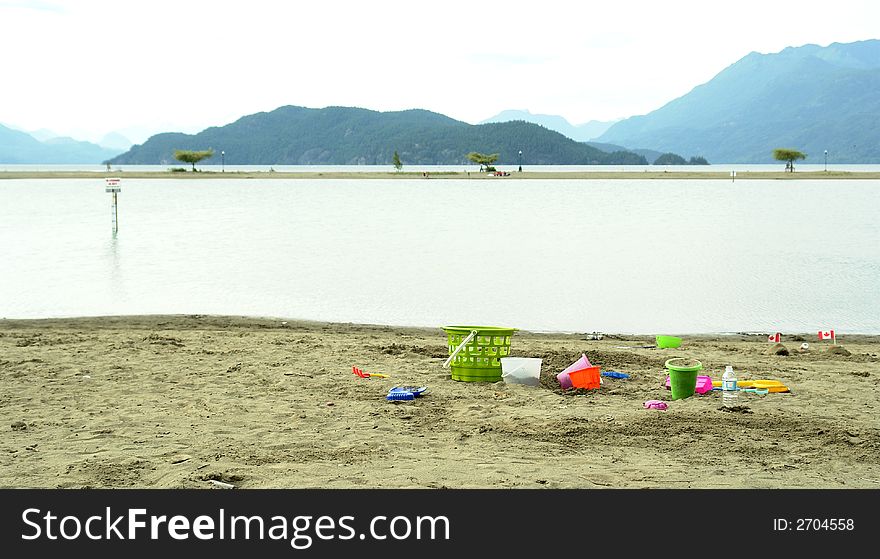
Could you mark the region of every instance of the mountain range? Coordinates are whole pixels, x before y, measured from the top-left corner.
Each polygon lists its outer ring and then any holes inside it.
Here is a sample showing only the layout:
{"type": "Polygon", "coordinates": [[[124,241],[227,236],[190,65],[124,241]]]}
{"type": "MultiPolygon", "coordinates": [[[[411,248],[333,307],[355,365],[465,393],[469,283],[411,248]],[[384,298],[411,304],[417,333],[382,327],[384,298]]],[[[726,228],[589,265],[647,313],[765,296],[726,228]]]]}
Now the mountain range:
{"type": "Polygon", "coordinates": [[[200,150],[213,149],[215,153],[223,152],[224,163],[260,165],[390,165],[396,151],[404,165],[468,164],[467,154],[471,152],[498,154],[497,163],[505,165],[598,164],[648,164],[644,157],[627,151],[605,152],[533,123],[518,121],[473,125],[436,113],[419,109],[383,112],[354,107],[327,107],[319,109],[285,105],[275,110],[246,116],[228,125],[208,128],[197,134],[167,133],[154,135],[143,144],[134,146],[127,152],[108,160],[112,164],[173,164],[175,150],[200,150]]]}
{"type": "Polygon", "coordinates": [[[396,150],[405,165],[462,164],[468,152],[499,153],[499,164],[647,164],[670,152],[689,158],[703,157],[714,163],[773,163],[772,150],[783,147],[804,152],[811,163],[823,162],[826,149],[828,163],[880,163],[880,40],[834,43],[826,47],[810,44],[770,54],[750,53],[703,84],[654,111],[615,122],[592,121],[575,127],[561,116],[533,114],[527,111],[505,110],[476,126],[422,109],[382,113],[355,107],[327,107],[320,109],[290,106],[246,116],[226,126],[208,128],[196,134],[161,133],[127,150],[125,138],[109,137],[101,141],[113,149],[67,138],[50,138],[51,131],[39,131],[32,135],[0,125],[0,163],[88,163],[171,164],[177,149],[225,151],[225,162],[237,164],[389,164],[396,150]]]}
{"type": "Polygon", "coordinates": [[[46,138],[42,141],[30,134],[4,126],[0,124],[0,163],[19,164],[58,164],[99,163],[117,155],[124,150],[107,148],[90,142],[80,141],[67,137],[52,137],[44,131],[38,131],[39,136],[46,138]]]}
{"type": "Polygon", "coordinates": [[[795,48],[791,47],[774,54],[751,53],[725,69],[708,82],[646,115],[630,117],[611,126],[597,141],[628,146],[704,156],[713,163],[773,163],[772,152],[775,148],[797,149],[807,155],[806,162],[821,163],[827,150],[829,163],[880,163],[880,40],[867,40],[846,44],[834,43],[826,47],[811,44],[795,48]]]}

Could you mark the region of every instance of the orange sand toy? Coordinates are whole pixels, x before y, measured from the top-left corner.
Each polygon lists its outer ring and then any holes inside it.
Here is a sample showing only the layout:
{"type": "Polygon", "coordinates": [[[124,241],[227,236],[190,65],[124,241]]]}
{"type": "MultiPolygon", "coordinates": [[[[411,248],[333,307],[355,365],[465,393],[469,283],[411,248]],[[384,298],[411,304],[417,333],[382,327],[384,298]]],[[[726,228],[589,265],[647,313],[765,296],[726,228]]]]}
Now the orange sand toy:
{"type": "Polygon", "coordinates": [[[600,374],[600,367],[596,366],[593,366],[569,372],[569,376],[573,388],[599,389],[601,381],[600,374]]]}

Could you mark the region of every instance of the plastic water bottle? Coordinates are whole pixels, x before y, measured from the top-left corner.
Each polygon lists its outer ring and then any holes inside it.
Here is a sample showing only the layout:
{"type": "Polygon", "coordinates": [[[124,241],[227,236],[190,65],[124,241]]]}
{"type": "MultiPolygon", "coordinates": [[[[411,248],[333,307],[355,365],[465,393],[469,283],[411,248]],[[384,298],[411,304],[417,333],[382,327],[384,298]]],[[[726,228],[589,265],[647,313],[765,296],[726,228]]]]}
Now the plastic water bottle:
{"type": "Polygon", "coordinates": [[[731,407],[736,405],[738,397],[737,378],[731,365],[727,365],[722,376],[722,402],[724,407],[731,407]]]}

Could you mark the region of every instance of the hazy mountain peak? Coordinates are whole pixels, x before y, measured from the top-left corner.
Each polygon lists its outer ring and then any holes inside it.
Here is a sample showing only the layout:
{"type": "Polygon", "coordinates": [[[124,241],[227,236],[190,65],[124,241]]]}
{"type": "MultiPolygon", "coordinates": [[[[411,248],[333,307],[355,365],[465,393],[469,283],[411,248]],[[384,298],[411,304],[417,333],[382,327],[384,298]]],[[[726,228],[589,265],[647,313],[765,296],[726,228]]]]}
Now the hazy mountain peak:
{"type": "Polygon", "coordinates": [[[30,134],[0,125],[0,163],[23,164],[27,163],[64,164],[89,163],[100,164],[105,160],[118,154],[119,150],[108,150],[92,143],[79,141],[72,138],[55,136],[42,142],[30,134]]]}
{"type": "Polygon", "coordinates": [[[118,132],[110,132],[102,137],[98,144],[106,148],[123,151],[127,150],[134,144],[126,137],[118,132]]]}
{"type": "Polygon", "coordinates": [[[506,109],[496,115],[480,122],[482,124],[520,120],[540,125],[548,129],[553,130],[579,142],[585,142],[602,135],[615,121],[609,121],[605,122],[594,120],[578,125],[573,125],[564,117],[557,115],[534,114],[527,110],[506,109]]]}
{"type": "Polygon", "coordinates": [[[598,141],[693,156],[703,156],[715,163],[772,163],[772,149],[779,147],[793,147],[809,155],[829,153],[829,162],[875,162],[880,160],[880,40],[869,40],[845,44],[836,42],[826,47],[811,44],[787,48],[777,53],[765,54],[751,53],[726,68],[708,82],[646,115],[629,118],[612,126],[598,141]]]}
{"type": "Polygon", "coordinates": [[[43,128],[38,130],[32,131],[27,131],[29,134],[39,141],[45,142],[54,138],[60,137],[62,135],[48,129],[43,128]]]}

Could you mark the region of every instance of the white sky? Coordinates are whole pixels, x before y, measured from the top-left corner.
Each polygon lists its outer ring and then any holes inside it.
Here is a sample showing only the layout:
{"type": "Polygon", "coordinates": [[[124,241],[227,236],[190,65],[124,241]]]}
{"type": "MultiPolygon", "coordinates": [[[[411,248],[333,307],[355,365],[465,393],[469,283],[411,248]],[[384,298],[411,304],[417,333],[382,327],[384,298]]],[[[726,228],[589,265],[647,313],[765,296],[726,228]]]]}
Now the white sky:
{"type": "Polygon", "coordinates": [[[94,141],[111,131],[121,131],[138,144],[157,131],[197,132],[209,126],[226,124],[246,115],[290,104],[318,108],[332,105],[355,106],[381,111],[423,108],[474,124],[507,108],[563,116],[574,124],[645,114],[690,91],[752,51],[769,53],[793,46],[880,38],[880,3],[875,0],[799,1],[616,0],[460,1],[216,0],[0,0],[0,123],[27,130],[43,129],[94,141]]]}

